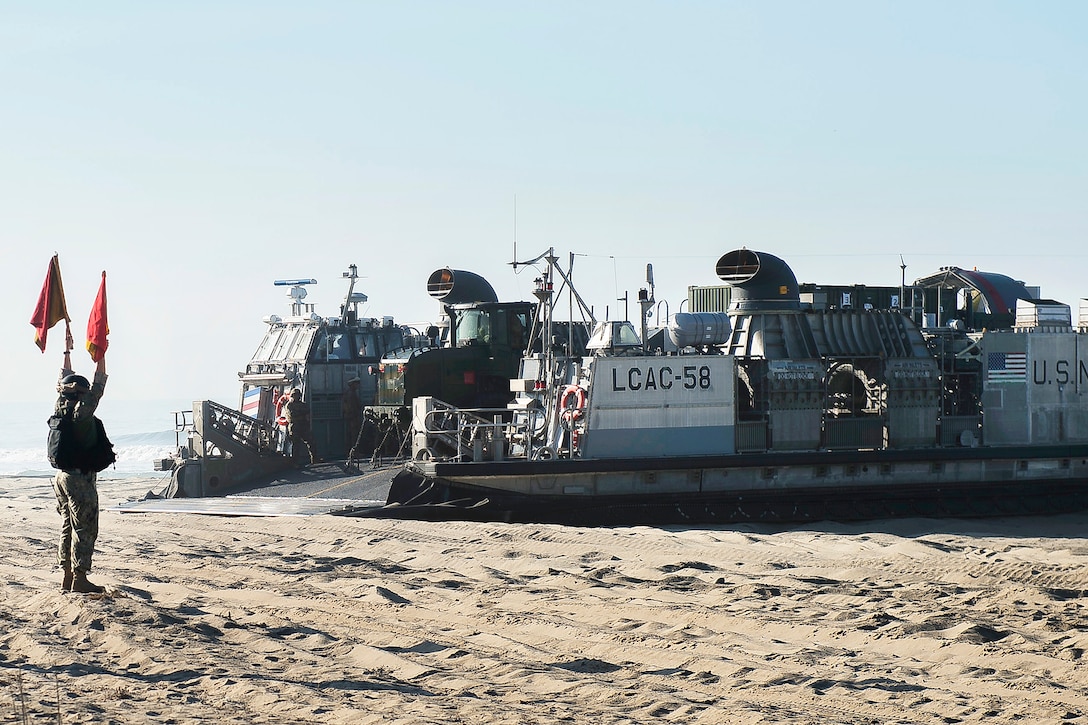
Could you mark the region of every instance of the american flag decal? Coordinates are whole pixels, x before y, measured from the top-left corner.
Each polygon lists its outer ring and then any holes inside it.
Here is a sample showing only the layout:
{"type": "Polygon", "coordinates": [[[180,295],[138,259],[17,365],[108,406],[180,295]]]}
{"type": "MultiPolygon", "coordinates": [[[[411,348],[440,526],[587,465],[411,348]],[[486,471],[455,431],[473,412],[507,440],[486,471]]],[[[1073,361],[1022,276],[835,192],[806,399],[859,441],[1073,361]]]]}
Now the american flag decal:
{"type": "Polygon", "coordinates": [[[258,386],[247,389],[244,394],[243,399],[242,413],[251,417],[256,417],[258,413],[262,388],[258,386]]]}
{"type": "Polygon", "coordinates": [[[1008,353],[990,352],[987,356],[987,379],[994,382],[1014,382],[1026,380],[1026,353],[1008,353]]]}

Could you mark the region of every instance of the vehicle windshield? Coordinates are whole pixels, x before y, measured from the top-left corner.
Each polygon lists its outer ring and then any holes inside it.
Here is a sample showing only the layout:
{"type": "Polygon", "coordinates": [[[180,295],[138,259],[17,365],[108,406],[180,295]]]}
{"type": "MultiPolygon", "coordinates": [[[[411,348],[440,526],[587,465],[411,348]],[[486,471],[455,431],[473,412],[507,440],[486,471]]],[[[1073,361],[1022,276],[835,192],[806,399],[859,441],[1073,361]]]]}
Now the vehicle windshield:
{"type": "Polygon", "coordinates": [[[461,313],[456,323],[456,338],[458,346],[463,346],[479,344],[489,344],[491,340],[491,326],[488,312],[477,310],[468,310],[461,313]]]}

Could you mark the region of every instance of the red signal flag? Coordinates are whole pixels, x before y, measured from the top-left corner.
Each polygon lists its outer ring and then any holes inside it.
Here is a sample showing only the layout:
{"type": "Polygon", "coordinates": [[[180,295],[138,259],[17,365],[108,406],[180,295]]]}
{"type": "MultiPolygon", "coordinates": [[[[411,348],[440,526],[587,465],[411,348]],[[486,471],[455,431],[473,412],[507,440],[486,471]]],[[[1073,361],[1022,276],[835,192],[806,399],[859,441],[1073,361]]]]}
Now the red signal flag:
{"type": "Polygon", "coordinates": [[[101,360],[109,346],[107,337],[109,333],[107,310],[106,279],[106,272],[103,271],[99,290],[88,321],[86,347],[93,361],[97,362],[101,360]]]}
{"type": "MultiPolygon", "coordinates": [[[[66,307],[58,256],[54,255],[50,262],[46,278],[30,323],[36,329],[35,336],[35,342],[42,352],[45,352],[48,330],[61,320],[65,321],[67,326],[70,320],[66,307]]],[[[69,329],[67,337],[71,337],[69,329]]]]}

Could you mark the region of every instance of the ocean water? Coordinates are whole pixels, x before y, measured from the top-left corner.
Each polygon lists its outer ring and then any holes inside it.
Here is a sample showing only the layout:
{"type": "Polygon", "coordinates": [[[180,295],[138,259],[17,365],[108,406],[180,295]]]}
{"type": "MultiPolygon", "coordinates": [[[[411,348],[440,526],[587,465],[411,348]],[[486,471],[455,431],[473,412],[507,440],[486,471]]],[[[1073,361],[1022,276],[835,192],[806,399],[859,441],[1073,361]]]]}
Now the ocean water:
{"type": "MultiPolygon", "coordinates": [[[[192,401],[119,401],[109,399],[108,394],[100,402],[97,415],[101,418],[118,458],[116,463],[99,474],[99,479],[163,477],[168,480],[168,474],[154,470],[154,461],[168,456],[178,445],[174,411],[191,410],[192,401]]],[[[52,477],[56,471],[49,465],[46,454],[47,419],[52,413],[52,401],[43,403],[3,403],[3,410],[8,414],[0,418],[0,477],[52,477]]]]}

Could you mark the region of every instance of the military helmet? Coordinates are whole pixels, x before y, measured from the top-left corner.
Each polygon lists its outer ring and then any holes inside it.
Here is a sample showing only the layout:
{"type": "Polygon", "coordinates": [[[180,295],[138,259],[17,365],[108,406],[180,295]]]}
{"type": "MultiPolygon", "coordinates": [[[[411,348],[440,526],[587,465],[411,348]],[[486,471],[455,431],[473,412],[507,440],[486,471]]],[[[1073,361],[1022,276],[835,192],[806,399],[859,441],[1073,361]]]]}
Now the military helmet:
{"type": "Polygon", "coordinates": [[[70,374],[63,377],[60,382],[59,389],[63,392],[85,392],[90,390],[91,386],[88,380],[83,376],[76,374],[70,374]]]}

